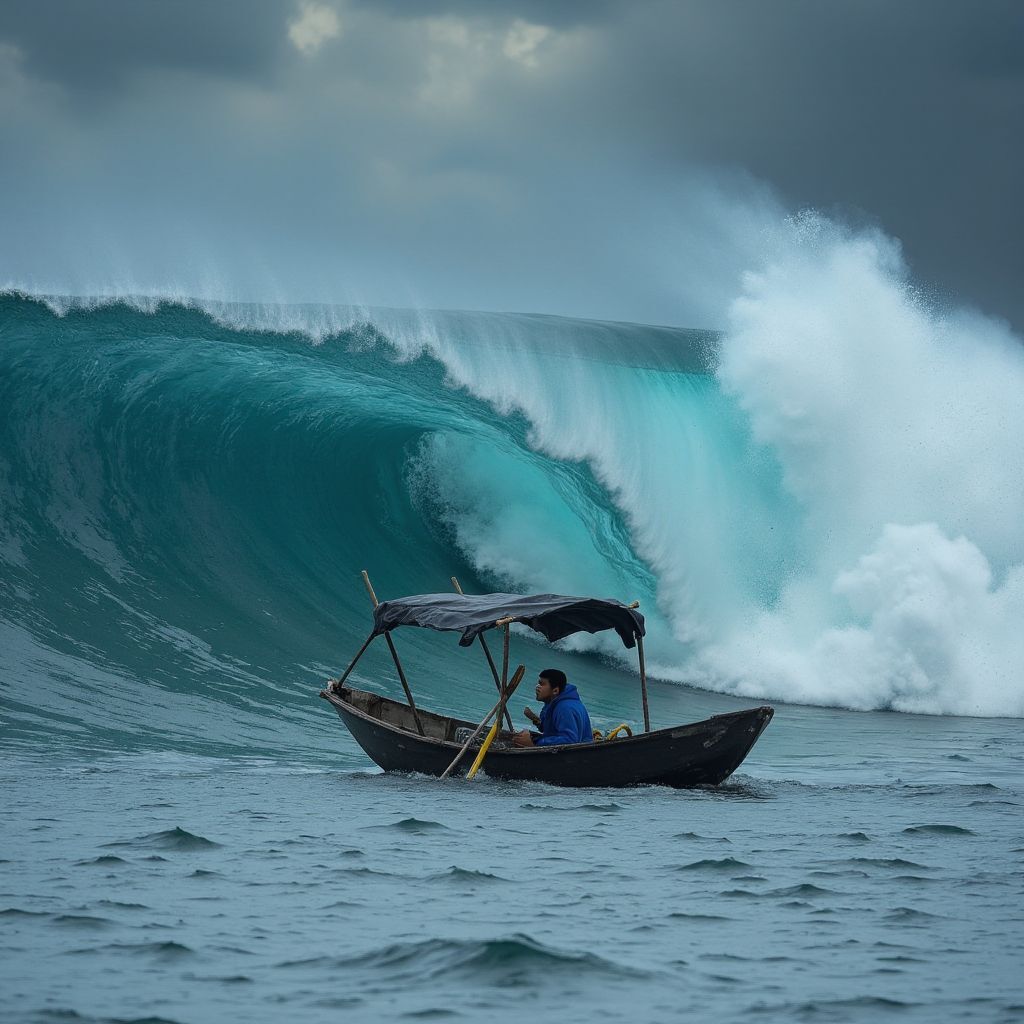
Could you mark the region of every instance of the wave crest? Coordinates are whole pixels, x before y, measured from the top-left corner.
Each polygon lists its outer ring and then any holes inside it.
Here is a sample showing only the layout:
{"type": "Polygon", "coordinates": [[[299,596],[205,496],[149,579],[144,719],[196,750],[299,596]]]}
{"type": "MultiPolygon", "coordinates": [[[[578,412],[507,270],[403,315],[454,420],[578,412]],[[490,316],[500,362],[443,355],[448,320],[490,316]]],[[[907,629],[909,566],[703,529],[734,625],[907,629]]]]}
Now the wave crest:
{"type": "MultiPolygon", "coordinates": [[[[1013,628],[1024,607],[1024,461],[1019,452],[1024,348],[1003,326],[963,310],[938,317],[912,292],[895,246],[880,236],[851,234],[807,218],[745,284],[724,334],[518,315],[256,305],[114,296],[82,301],[3,296],[2,396],[11,413],[1,427],[1,628],[10,639],[5,669],[28,707],[40,674],[60,689],[61,665],[74,667],[75,688],[105,701],[142,681],[207,702],[208,722],[257,750],[277,748],[257,713],[271,698],[279,718],[302,726],[310,711],[288,680],[334,670],[339,635],[362,635],[367,609],[352,579],[369,562],[382,593],[442,589],[453,572],[470,588],[561,590],[640,600],[649,622],[648,663],[653,675],[752,697],[931,713],[1024,715],[1024,649],[1013,628]]],[[[179,744],[195,740],[184,705],[163,715],[159,732],[179,744]]],[[[582,636],[565,646],[621,655],[601,638],[582,636]]],[[[117,711],[89,718],[88,732],[119,727],[117,711]]],[[[456,700],[470,682],[455,677],[446,696],[456,700]]],[[[415,656],[430,655],[410,636],[415,656]]]]}

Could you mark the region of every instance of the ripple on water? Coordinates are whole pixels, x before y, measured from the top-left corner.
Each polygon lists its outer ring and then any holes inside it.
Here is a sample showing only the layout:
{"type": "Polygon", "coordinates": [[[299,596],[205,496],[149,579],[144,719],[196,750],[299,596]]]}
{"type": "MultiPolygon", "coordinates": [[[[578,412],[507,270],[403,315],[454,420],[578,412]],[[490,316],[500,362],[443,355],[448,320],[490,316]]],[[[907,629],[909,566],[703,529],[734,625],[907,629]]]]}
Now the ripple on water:
{"type": "Polygon", "coordinates": [[[426,1020],[437,1020],[457,1018],[463,1015],[457,1011],[446,1007],[430,1007],[422,1009],[399,1014],[399,1019],[426,1020]]]}
{"type": "Polygon", "coordinates": [[[166,960],[174,960],[195,956],[195,951],[183,944],[170,940],[161,942],[127,943],[114,943],[71,950],[67,951],[67,955],[87,955],[111,953],[116,955],[125,954],[136,956],[148,956],[166,960]]]}
{"type": "Polygon", "coordinates": [[[907,923],[922,922],[938,919],[939,915],[932,914],[915,908],[901,906],[893,909],[885,915],[885,920],[894,922],[907,923]]]}
{"type": "Polygon", "coordinates": [[[615,802],[597,803],[589,803],[570,805],[546,804],[539,804],[531,802],[525,802],[520,805],[523,810],[554,812],[561,814],[568,812],[585,812],[590,813],[594,812],[611,813],[624,810],[624,805],[615,802]]]}
{"type": "Polygon", "coordinates": [[[103,844],[105,848],[160,849],[174,851],[189,851],[204,850],[219,847],[220,844],[199,835],[191,833],[179,827],[172,829],[138,836],[131,839],[112,842],[103,844]]]}
{"type": "Polygon", "coordinates": [[[935,870],[932,867],[900,858],[881,858],[857,857],[850,858],[848,862],[895,870],[917,870],[926,871],[935,870]]]}
{"type": "Polygon", "coordinates": [[[91,1016],[83,1016],[73,1009],[45,1009],[36,1011],[30,1019],[36,1024],[180,1024],[176,1020],[159,1016],[105,1018],[99,1018],[91,1016]]]}
{"type": "Polygon", "coordinates": [[[624,966],[589,952],[572,952],[545,946],[526,935],[518,934],[507,938],[478,941],[474,940],[430,939],[417,942],[397,943],[348,958],[320,957],[280,963],[277,967],[285,969],[325,969],[331,972],[352,971],[364,975],[367,983],[433,983],[439,980],[458,980],[504,988],[522,984],[536,989],[550,979],[552,984],[562,985],[559,978],[570,971],[575,981],[590,976],[597,980],[613,977],[644,978],[648,972],[624,966]]]}
{"type": "Polygon", "coordinates": [[[718,859],[712,858],[703,859],[679,866],[677,870],[683,871],[727,872],[751,869],[752,865],[731,857],[727,857],[718,859]]]}
{"type": "Polygon", "coordinates": [[[747,1008],[747,1012],[753,1014],[765,1014],[781,1020],[804,1020],[845,1021],[854,1019],[863,1014],[865,1019],[886,1019],[892,1014],[914,1009],[922,1004],[876,996],[863,996],[832,1000],[816,1000],[798,1003],[769,1004],[761,1001],[747,1008]]]}
{"type": "Polygon", "coordinates": [[[811,883],[801,883],[796,885],[769,890],[765,895],[776,897],[809,897],[829,895],[836,895],[836,891],[818,886],[811,883]]]}
{"type": "Polygon", "coordinates": [[[483,871],[468,869],[453,865],[445,871],[426,876],[425,881],[439,881],[457,884],[470,884],[498,882],[506,883],[510,880],[496,874],[483,871]]]}
{"type": "Polygon", "coordinates": [[[947,824],[922,824],[908,827],[902,830],[906,834],[944,835],[951,836],[974,836],[976,833],[967,828],[955,825],[947,824]]]}
{"type": "Polygon", "coordinates": [[[684,920],[694,922],[729,921],[734,919],[725,915],[693,913],[675,911],[666,915],[667,919],[672,920],[684,920]]]}
{"type": "Polygon", "coordinates": [[[114,923],[110,919],[95,916],[76,914],[63,914],[54,916],[52,923],[61,927],[88,930],[96,930],[105,928],[114,923]]]}
{"type": "Polygon", "coordinates": [[[406,833],[419,835],[435,831],[447,831],[449,827],[437,821],[408,817],[392,822],[367,827],[374,830],[395,830],[406,833]]]}

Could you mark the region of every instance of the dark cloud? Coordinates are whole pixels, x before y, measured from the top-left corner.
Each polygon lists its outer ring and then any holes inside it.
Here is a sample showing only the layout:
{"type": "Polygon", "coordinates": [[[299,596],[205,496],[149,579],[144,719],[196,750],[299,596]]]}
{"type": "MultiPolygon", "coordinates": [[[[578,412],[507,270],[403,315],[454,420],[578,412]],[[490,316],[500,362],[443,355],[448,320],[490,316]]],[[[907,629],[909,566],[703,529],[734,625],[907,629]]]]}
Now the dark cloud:
{"type": "Polygon", "coordinates": [[[613,0],[359,0],[357,6],[378,11],[385,11],[397,17],[418,18],[452,15],[462,17],[509,20],[517,18],[531,22],[558,27],[602,22],[621,4],[613,0]]]}
{"type": "Polygon", "coordinates": [[[636,10],[619,31],[613,59],[601,72],[612,121],[644,151],[671,163],[689,160],[736,163],[775,185],[790,202],[875,220],[904,241],[908,257],[921,276],[937,289],[959,290],[1024,322],[1018,283],[1024,263],[1024,221],[1015,195],[1024,176],[1024,5],[1014,2],[949,3],[931,2],[824,4],[802,0],[783,0],[769,4],[700,4],[663,7],[673,31],[652,33],[647,13],[636,10]]]}
{"type": "Polygon", "coordinates": [[[258,77],[266,73],[284,47],[284,23],[293,8],[276,0],[173,0],[5,0],[0,7],[0,38],[19,47],[27,73],[76,89],[111,89],[121,85],[130,73],[152,69],[177,69],[231,76],[258,77]]]}
{"type": "Polygon", "coordinates": [[[679,298],[706,285],[707,266],[731,267],[747,257],[738,225],[766,209],[762,181],[792,210],[809,205],[854,221],[873,221],[901,239],[918,281],[941,297],[972,302],[1024,325],[1024,231],[1019,194],[1024,165],[1024,5],[1014,0],[857,0],[584,2],[433,0],[315,1],[338,12],[340,29],[327,45],[300,54],[287,32],[304,5],[294,0],[8,2],[0,10],[0,113],[0,219],[8,228],[1,273],[11,278],[62,253],[70,263],[83,238],[99,238],[139,275],[153,279],[204,259],[223,268],[254,260],[295,290],[342,294],[349,285],[374,301],[526,308],[642,319],[681,319],[710,315],[716,303],[679,298]],[[92,97],[87,114],[69,114],[52,90],[92,97]]]}

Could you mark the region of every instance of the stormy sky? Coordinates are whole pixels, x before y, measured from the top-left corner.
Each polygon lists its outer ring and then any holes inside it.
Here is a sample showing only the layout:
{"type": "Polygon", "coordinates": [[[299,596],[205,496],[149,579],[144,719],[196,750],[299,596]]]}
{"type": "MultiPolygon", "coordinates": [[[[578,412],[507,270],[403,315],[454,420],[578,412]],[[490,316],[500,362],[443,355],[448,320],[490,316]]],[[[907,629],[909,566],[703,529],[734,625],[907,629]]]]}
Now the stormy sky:
{"type": "Polygon", "coordinates": [[[1024,5],[1016,0],[679,0],[671,3],[564,0],[6,0],[0,6],[0,283],[52,291],[172,290],[223,297],[533,311],[699,326],[719,326],[738,274],[757,258],[778,219],[810,206],[853,226],[875,226],[901,241],[915,283],[938,303],[969,303],[1024,327],[1024,214],[1024,5]]]}

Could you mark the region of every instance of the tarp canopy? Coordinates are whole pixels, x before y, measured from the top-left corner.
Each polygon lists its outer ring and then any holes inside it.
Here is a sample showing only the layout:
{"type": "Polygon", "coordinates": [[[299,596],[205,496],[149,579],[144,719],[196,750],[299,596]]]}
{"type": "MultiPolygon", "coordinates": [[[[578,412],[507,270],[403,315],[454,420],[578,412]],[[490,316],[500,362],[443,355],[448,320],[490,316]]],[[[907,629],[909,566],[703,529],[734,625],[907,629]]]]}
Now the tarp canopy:
{"type": "Polygon", "coordinates": [[[461,631],[460,646],[470,646],[479,634],[493,627],[499,619],[511,616],[553,642],[580,631],[594,633],[613,628],[627,648],[635,647],[637,636],[645,636],[644,618],[640,613],[616,600],[565,596],[551,594],[521,595],[498,593],[479,595],[451,594],[415,595],[382,602],[375,608],[373,636],[379,635],[402,625],[423,627],[444,631],[461,631]]]}

